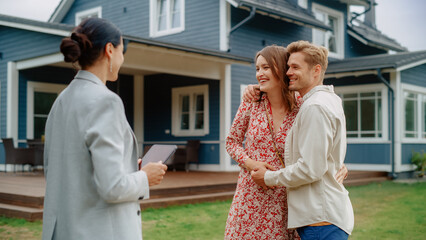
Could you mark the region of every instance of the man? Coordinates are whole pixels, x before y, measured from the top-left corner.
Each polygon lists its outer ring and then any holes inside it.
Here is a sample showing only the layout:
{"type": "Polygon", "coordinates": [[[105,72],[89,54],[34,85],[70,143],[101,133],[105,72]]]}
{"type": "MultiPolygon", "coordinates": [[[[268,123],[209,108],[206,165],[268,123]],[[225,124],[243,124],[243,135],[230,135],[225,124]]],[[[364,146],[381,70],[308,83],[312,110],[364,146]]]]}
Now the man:
{"type": "Polygon", "coordinates": [[[354,219],[352,206],[346,190],[342,184],[338,183],[334,176],[342,166],[346,151],[346,142],[345,117],[340,98],[333,91],[333,86],[326,86],[322,85],[328,62],[327,58],[328,52],[324,47],[319,47],[305,41],[298,41],[290,44],[287,49],[290,54],[287,74],[290,80],[289,89],[299,92],[304,101],[295,120],[294,124],[287,136],[286,140],[284,157],[287,167],[277,171],[269,171],[264,167],[252,170],[252,176],[255,182],[263,187],[286,186],[288,190],[289,228],[296,228],[302,239],[346,239],[353,229],[354,219]]]}

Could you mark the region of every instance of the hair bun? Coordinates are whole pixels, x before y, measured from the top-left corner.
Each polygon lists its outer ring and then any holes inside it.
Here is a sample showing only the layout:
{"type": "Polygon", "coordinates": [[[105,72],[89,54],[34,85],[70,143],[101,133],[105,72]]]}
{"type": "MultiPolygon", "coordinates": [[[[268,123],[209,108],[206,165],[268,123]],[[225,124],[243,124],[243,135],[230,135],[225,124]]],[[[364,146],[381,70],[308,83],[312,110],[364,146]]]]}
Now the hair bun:
{"type": "Polygon", "coordinates": [[[85,52],[91,48],[92,48],[92,44],[91,42],[85,34],[76,32],[73,32],[70,37],[71,39],[76,41],[79,45],[83,53],[84,52],[85,52]]]}
{"type": "Polygon", "coordinates": [[[60,50],[64,56],[64,61],[67,62],[71,62],[73,63],[77,61],[81,55],[81,50],[78,42],[68,37],[63,39],[60,46],[60,50]]]}

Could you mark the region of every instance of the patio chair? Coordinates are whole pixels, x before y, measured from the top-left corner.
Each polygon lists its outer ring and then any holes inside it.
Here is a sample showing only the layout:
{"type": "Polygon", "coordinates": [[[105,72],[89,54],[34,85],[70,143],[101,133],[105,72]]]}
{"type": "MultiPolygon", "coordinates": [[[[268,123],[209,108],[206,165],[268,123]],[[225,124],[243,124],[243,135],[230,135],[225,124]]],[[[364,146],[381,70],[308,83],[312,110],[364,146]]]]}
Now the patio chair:
{"type": "Polygon", "coordinates": [[[197,163],[197,167],[198,167],[199,159],[199,154],[200,140],[188,140],[186,146],[183,148],[178,148],[175,153],[174,158],[169,165],[173,170],[174,171],[176,171],[176,169],[180,169],[184,168],[187,173],[189,170],[189,163],[197,163]]]}
{"type": "Polygon", "coordinates": [[[44,162],[43,155],[44,157],[44,142],[40,139],[27,139],[27,144],[29,148],[34,148],[35,154],[34,166],[43,166],[44,162]]]}
{"type": "MultiPolygon", "coordinates": [[[[13,139],[11,138],[2,138],[4,148],[6,157],[6,164],[13,164],[14,166],[14,172],[16,172],[16,165],[19,164],[26,165],[24,164],[29,164],[34,167],[35,155],[35,149],[33,148],[15,148],[14,146],[13,139]]],[[[5,170],[6,172],[6,167],[5,170]]]]}

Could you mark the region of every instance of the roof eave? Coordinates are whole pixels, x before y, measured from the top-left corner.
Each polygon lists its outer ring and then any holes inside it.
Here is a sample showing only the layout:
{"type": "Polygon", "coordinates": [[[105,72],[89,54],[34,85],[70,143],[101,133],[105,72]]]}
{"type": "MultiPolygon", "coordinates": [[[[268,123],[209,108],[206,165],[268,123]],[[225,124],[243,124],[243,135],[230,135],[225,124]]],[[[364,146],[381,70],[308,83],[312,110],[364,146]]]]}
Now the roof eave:
{"type": "Polygon", "coordinates": [[[371,40],[366,38],[362,35],[358,33],[354,30],[352,30],[351,31],[350,26],[347,31],[349,35],[353,37],[362,43],[366,45],[374,47],[388,51],[388,50],[392,50],[398,52],[404,52],[408,51],[408,49],[404,47],[400,46],[391,45],[381,42],[371,40]]]}
{"type": "Polygon", "coordinates": [[[61,0],[59,4],[57,6],[54,11],[51,15],[48,21],[48,22],[55,23],[60,23],[65,16],[68,12],[75,0],[61,0]]]}
{"type": "MultiPolygon", "coordinates": [[[[327,31],[332,31],[332,28],[329,26],[312,17],[312,19],[304,18],[303,18],[296,14],[290,13],[285,13],[281,11],[277,11],[273,9],[267,8],[264,6],[259,4],[248,2],[241,2],[236,6],[238,7],[247,10],[251,10],[248,8],[255,7],[256,7],[258,13],[264,15],[268,15],[274,18],[278,18],[283,20],[285,21],[307,26],[311,28],[316,28],[327,31]]],[[[234,4],[230,3],[231,5],[235,6],[234,4]]],[[[236,2],[232,1],[236,4],[238,4],[236,2]]],[[[228,2],[232,0],[227,0],[228,2]]]]}
{"type": "Polygon", "coordinates": [[[143,44],[170,49],[181,51],[209,56],[221,58],[230,60],[234,63],[247,64],[251,64],[255,61],[251,58],[250,58],[229,54],[229,53],[200,48],[196,48],[188,46],[175,44],[165,42],[155,41],[147,39],[135,37],[131,36],[123,35],[123,39],[130,41],[128,42],[133,42],[143,44]]]}

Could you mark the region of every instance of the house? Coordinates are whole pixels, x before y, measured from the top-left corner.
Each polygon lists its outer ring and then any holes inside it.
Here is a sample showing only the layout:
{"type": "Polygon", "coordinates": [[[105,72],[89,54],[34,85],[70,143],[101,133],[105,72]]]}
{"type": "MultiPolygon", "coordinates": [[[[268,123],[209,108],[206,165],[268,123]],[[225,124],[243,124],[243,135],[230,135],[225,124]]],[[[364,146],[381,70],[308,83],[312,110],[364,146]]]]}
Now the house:
{"type": "MultiPolygon", "coordinates": [[[[184,144],[191,139],[201,139],[199,165],[193,164],[189,168],[204,171],[235,171],[239,168],[226,152],[224,145],[226,136],[240,102],[242,89],[248,84],[256,82],[253,61],[254,54],[265,46],[273,44],[285,45],[297,40],[306,40],[326,46],[330,52],[330,62],[326,77],[326,83],[333,84],[337,93],[342,97],[347,118],[348,138],[348,151],[346,161],[350,169],[384,171],[401,176],[413,169],[410,163],[411,151],[420,151],[426,147],[425,119],[426,97],[426,52],[410,52],[394,40],[384,35],[375,28],[375,0],[221,0],[211,1],[189,0],[104,1],[96,0],[62,0],[47,23],[0,15],[0,136],[12,137],[20,144],[25,144],[26,139],[39,138],[43,135],[43,126],[52,102],[60,91],[71,81],[75,72],[70,64],[65,64],[59,51],[59,44],[62,38],[69,35],[72,28],[88,17],[100,17],[109,19],[123,31],[125,40],[128,44],[124,63],[120,72],[119,81],[108,86],[123,98],[128,119],[138,139],[140,148],[147,144],[162,143],[184,144]],[[351,5],[365,6],[364,21],[360,20],[349,11],[351,5]],[[399,53],[389,55],[389,50],[399,53]]],[[[4,162],[4,154],[0,152],[0,164],[4,162]]],[[[9,169],[3,163],[0,168],[9,169]]]]}

